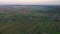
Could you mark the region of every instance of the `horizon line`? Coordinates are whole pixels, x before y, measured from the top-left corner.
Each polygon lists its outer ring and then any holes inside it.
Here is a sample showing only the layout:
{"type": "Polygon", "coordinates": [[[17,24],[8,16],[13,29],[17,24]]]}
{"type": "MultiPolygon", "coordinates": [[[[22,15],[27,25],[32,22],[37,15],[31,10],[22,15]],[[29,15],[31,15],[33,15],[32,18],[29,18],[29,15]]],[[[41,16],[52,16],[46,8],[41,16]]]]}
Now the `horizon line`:
{"type": "Polygon", "coordinates": [[[36,4],[0,4],[1,5],[38,5],[36,4]]]}

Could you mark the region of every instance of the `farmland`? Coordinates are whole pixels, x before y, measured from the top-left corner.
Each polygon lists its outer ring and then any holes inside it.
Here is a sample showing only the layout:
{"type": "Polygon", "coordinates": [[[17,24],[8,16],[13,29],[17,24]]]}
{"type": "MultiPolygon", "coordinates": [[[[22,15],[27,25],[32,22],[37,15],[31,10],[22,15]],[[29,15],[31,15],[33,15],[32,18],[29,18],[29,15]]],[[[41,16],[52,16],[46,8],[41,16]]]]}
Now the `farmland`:
{"type": "Polygon", "coordinates": [[[57,6],[57,7],[54,6],[34,6],[34,5],[33,6],[28,6],[28,5],[26,6],[21,5],[19,6],[19,5],[15,6],[13,5],[13,6],[9,6],[8,4],[7,7],[6,6],[2,6],[2,8],[4,8],[4,9],[0,9],[0,34],[60,34],[60,27],[59,26],[60,26],[59,20],[58,22],[56,22],[52,20],[53,19],[52,16],[53,14],[55,15],[56,14],[60,15],[59,13],[60,11],[58,8],[60,8],[60,6],[57,6]],[[57,9],[56,8],[57,8],[57,9]],[[56,10],[56,11],[55,10],[56,10]],[[54,11],[55,11],[55,12],[54,11]],[[58,12],[57,12],[58,11],[58,12]]]}

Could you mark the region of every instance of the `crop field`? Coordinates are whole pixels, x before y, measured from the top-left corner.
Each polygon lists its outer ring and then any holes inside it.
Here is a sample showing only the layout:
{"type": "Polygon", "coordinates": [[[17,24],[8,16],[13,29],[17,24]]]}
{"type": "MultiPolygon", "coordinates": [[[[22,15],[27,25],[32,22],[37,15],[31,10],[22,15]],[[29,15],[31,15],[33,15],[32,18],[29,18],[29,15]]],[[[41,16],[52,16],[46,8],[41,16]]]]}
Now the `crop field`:
{"type": "MultiPolygon", "coordinates": [[[[0,34],[60,34],[60,29],[59,25],[60,27],[60,22],[59,21],[57,22],[53,21],[52,18],[51,14],[46,12],[47,13],[41,12],[40,13],[35,11],[33,10],[35,9],[31,9],[34,11],[26,12],[20,12],[22,11],[18,12],[1,12],[0,15],[0,34]]],[[[25,11],[25,10],[24,9],[24,11],[25,11]]]]}

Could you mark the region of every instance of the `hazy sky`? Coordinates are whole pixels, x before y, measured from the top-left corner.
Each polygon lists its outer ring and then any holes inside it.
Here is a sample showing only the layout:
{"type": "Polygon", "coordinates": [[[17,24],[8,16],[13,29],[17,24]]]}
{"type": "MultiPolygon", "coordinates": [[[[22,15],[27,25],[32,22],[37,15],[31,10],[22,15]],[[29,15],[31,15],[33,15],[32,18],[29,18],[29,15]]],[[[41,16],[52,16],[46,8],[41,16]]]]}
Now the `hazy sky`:
{"type": "Polygon", "coordinates": [[[29,4],[36,5],[60,5],[60,0],[0,0],[0,5],[11,4],[26,4],[29,5],[27,4],[31,5],[29,4]]]}

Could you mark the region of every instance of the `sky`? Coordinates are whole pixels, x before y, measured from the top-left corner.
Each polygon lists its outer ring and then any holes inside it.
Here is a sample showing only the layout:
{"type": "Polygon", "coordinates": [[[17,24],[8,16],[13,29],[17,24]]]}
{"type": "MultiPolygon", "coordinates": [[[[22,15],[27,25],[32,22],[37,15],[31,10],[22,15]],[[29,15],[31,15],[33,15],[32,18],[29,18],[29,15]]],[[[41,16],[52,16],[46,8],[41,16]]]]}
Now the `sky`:
{"type": "Polygon", "coordinates": [[[27,5],[60,5],[60,0],[0,0],[0,5],[14,5],[18,4],[27,5]]]}

